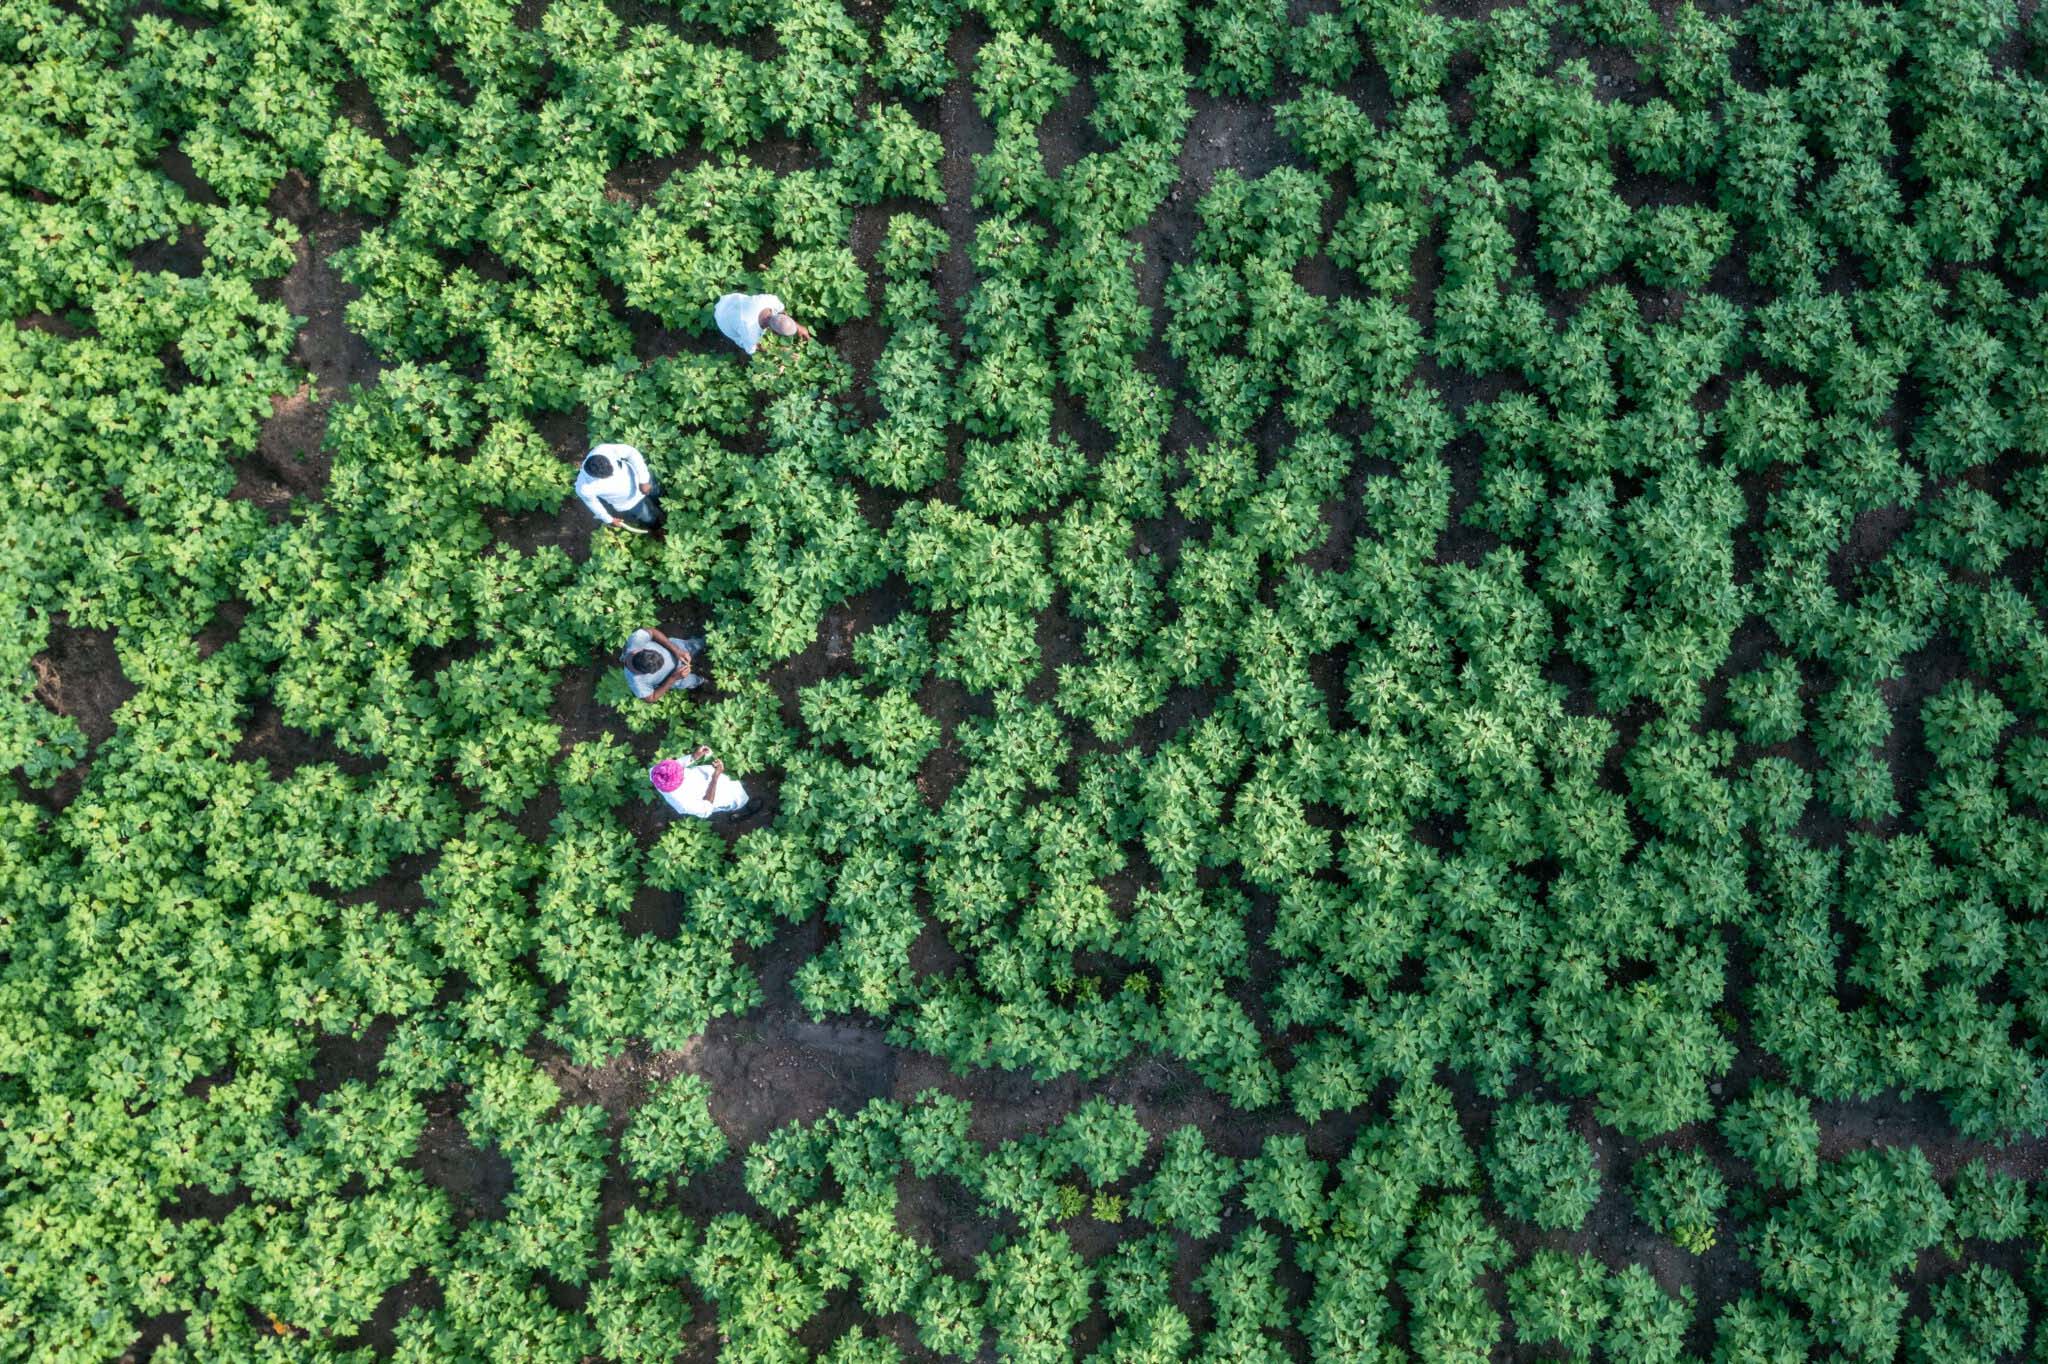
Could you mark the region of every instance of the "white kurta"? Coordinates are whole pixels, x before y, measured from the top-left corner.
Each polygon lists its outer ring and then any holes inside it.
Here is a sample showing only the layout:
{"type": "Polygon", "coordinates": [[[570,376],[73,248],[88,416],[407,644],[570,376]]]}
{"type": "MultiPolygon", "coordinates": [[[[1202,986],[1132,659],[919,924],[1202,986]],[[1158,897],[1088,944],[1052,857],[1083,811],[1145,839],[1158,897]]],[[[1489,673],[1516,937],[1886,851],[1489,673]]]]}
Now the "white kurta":
{"type": "Polygon", "coordinates": [[[722,333],[750,355],[754,353],[764,334],[760,318],[763,308],[776,315],[785,311],[783,302],[776,295],[768,294],[751,296],[735,293],[720,297],[714,308],[714,318],[722,333]]]}
{"type": "Polygon", "coordinates": [[[651,474],[641,452],[629,445],[610,443],[597,445],[589,453],[604,456],[612,462],[613,473],[605,479],[595,479],[579,469],[575,484],[576,494],[601,524],[609,524],[612,517],[605,504],[622,511],[638,505],[644,497],[639,484],[652,482],[651,474]]]}
{"type": "Polygon", "coordinates": [[[669,806],[679,814],[700,818],[737,811],[747,804],[748,797],[741,783],[729,774],[719,776],[715,801],[707,801],[705,797],[714,774],[710,764],[685,766],[682,783],[674,790],[660,793],[669,806]]]}

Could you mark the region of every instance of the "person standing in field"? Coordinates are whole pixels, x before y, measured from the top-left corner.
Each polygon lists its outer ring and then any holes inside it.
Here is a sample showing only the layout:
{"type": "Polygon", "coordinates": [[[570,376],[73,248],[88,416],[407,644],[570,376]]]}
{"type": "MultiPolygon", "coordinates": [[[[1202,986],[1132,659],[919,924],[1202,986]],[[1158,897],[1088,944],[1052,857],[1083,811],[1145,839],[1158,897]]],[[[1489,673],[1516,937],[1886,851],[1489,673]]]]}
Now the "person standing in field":
{"type": "Polygon", "coordinates": [[[575,492],[599,523],[643,534],[659,527],[663,516],[656,500],[659,490],[641,452],[628,444],[609,443],[596,445],[587,455],[576,478],[575,492]]]}
{"type": "Polygon", "coordinates": [[[737,812],[748,804],[749,798],[739,780],[725,778],[723,761],[713,759],[709,746],[701,745],[691,752],[689,763],[667,758],[656,763],[649,771],[650,782],[666,803],[679,814],[707,819],[715,815],[737,812]]]}
{"type": "Polygon", "coordinates": [[[781,299],[773,294],[751,295],[732,293],[719,298],[714,308],[714,318],[721,332],[750,356],[754,353],[765,332],[771,330],[785,337],[794,336],[804,340],[811,340],[811,332],[787,312],[781,299]]]}
{"type": "Polygon", "coordinates": [[[704,680],[700,664],[704,643],[702,639],[690,638],[678,641],[666,636],[657,626],[635,631],[629,638],[620,658],[629,687],[638,698],[647,701],[657,700],[673,688],[692,689],[702,685],[704,680]]]}

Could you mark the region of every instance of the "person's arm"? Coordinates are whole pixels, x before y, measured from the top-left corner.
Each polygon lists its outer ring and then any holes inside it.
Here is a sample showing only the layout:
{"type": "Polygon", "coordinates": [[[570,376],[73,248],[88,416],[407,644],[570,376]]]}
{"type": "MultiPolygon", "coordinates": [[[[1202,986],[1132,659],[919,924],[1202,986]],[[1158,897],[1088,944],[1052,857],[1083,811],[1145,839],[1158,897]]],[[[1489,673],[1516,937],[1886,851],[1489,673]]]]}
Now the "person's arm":
{"type": "Polygon", "coordinates": [[[680,668],[672,668],[657,687],[645,698],[651,702],[659,699],[678,683],[685,674],[680,668]]]}
{"type": "Polygon", "coordinates": [[[611,514],[588,483],[579,482],[576,489],[577,495],[600,524],[618,526],[624,524],[621,519],[611,514]]]}
{"type": "Polygon", "coordinates": [[[631,471],[639,491],[644,494],[652,491],[651,472],[642,454],[636,449],[631,449],[627,457],[631,471]]]}
{"type": "Polygon", "coordinates": [[[651,700],[677,686],[688,686],[694,670],[691,655],[681,647],[671,645],[671,652],[675,662],[651,700]]]}
{"type": "Polygon", "coordinates": [[[707,806],[715,809],[716,793],[719,780],[724,770],[723,760],[714,760],[711,769],[711,776],[704,795],[704,800],[707,806]]]}

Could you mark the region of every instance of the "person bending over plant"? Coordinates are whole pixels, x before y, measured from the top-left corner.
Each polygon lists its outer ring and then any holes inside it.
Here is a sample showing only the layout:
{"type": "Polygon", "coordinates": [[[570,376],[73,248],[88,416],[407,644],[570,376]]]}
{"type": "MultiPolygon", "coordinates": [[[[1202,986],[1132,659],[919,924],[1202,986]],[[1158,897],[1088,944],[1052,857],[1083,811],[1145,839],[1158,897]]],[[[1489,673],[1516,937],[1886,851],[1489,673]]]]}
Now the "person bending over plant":
{"type": "Polygon", "coordinates": [[[629,638],[620,657],[628,686],[636,696],[645,701],[657,700],[673,688],[693,689],[704,683],[700,662],[704,646],[702,638],[692,638],[676,641],[667,636],[656,626],[635,631],[629,638]]]}
{"type": "Polygon", "coordinates": [[[739,780],[725,778],[723,761],[714,759],[708,745],[700,745],[690,753],[688,763],[669,758],[659,761],[649,771],[650,782],[671,808],[680,814],[705,819],[742,810],[750,803],[748,795],[739,780]]]}
{"type": "Polygon", "coordinates": [[[756,351],[765,331],[771,330],[785,337],[794,336],[803,340],[811,339],[812,333],[789,314],[780,298],[772,294],[752,295],[731,293],[720,297],[714,308],[714,318],[721,332],[750,356],[756,351]]]}
{"type": "Polygon", "coordinates": [[[663,515],[657,501],[659,490],[640,451],[629,445],[610,443],[596,445],[585,458],[576,478],[575,492],[599,523],[643,534],[660,527],[663,515]]]}

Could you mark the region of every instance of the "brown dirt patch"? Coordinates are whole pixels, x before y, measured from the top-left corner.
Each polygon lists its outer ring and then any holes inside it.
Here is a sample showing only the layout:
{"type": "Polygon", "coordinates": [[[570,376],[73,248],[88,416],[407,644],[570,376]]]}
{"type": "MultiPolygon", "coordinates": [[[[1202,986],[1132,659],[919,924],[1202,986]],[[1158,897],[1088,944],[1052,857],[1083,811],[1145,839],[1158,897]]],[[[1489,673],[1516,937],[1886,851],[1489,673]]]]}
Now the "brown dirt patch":
{"type": "Polygon", "coordinates": [[[504,1216],[506,1199],[513,1187],[513,1172],[509,1161],[494,1148],[475,1146],[460,1118],[460,1101],[446,1094],[431,1096],[426,1102],[428,1120],[420,1136],[410,1167],[448,1196],[457,1229],[473,1220],[498,1220],[504,1216]]]}
{"type": "Polygon", "coordinates": [[[362,216],[321,209],[315,185],[300,171],[290,171],[270,199],[269,210],[298,226],[301,237],[295,248],[295,263],[282,278],[264,289],[302,320],[290,357],[311,376],[292,393],[273,397],[272,416],[264,423],[254,454],[237,466],[236,496],[255,502],[274,517],[281,516],[293,498],[318,499],[325,491],[331,460],[323,446],[330,410],[355,384],[374,385],[382,366],[370,346],[348,328],[344,309],[358,293],[331,265],[333,254],[353,244],[370,221],[362,216]]]}
{"type": "Polygon", "coordinates": [[[117,730],[115,712],[140,691],[121,669],[114,631],[73,627],[66,612],[51,615],[46,647],[30,661],[32,701],[74,721],[88,744],[86,758],[59,775],[48,788],[30,791],[19,780],[16,787],[48,811],[61,811],[77,796],[90,770],[92,756],[117,730]]]}
{"type": "Polygon", "coordinates": [[[67,613],[57,612],[51,617],[47,646],[32,659],[34,698],[53,711],[74,721],[94,748],[111,736],[116,727],[114,711],[138,693],[138,687],[128,680],[121,667],[116,647],[116,631],[71,626],[67,613]]]}

